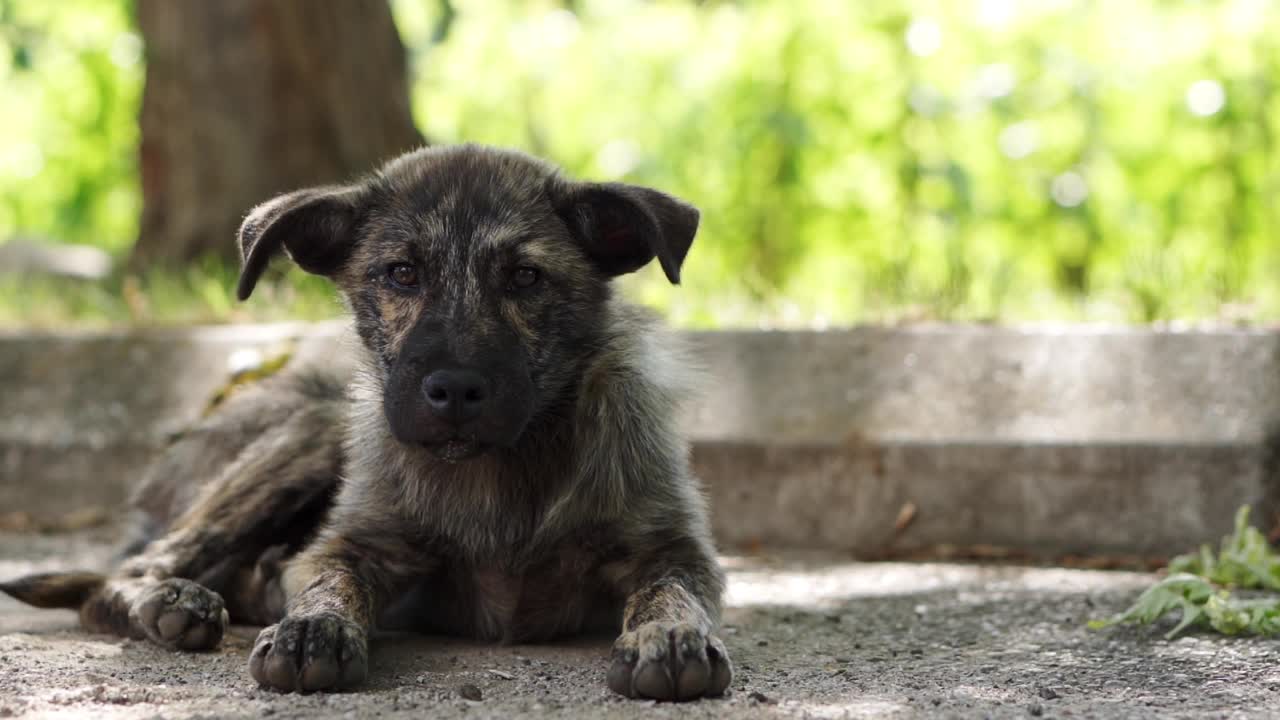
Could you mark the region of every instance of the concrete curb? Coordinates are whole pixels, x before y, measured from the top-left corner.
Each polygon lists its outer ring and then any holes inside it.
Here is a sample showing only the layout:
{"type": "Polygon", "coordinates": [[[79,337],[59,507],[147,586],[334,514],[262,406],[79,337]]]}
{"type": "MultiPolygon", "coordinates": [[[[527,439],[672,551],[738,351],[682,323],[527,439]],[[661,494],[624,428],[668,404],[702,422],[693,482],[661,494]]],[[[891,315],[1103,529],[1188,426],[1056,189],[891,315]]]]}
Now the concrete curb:
{"type": "MultiPolygon", "coordinates": [[[[994,545],[1035,553],[1091,552],[1169,554],[1229,531],[1232,513],[1240,503],[1260,504],[1259,523],[1271,519],[1280,464],[1280,333],[1240,330],[1172,332],[1132,329],[923,326],[818,332],[712,332],[687,335],[708,373],[704,395],[691,407],[686,425],[694,443],[694,462],[709,489],[718,539],[725,546],[758,544],[847,550],[870,554],[934,545],[994,545]],[[902,506],[916,508],[906,528],[894,530],[902,506]]],[[[287,346],[297,355],[345,363],[341,324],[244,326],[132,332],[66,333],[0,333],[0,507],[44,515],[117,502],[162,439],[196,415],[233,365],[287,346]]]]}

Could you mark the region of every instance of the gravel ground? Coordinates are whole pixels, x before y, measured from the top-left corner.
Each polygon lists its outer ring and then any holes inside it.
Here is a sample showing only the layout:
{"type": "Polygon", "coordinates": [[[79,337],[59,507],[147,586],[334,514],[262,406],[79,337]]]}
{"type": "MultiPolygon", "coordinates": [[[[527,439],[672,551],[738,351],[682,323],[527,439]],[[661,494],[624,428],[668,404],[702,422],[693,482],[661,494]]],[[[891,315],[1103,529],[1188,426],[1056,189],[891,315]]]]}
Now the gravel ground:
{"type": "MultiPolygon", "coordinates": [[[[725,558],[732,575],[725,638],[738,672],[728,698],[680,706],[621,700],[603,688],[610,639],[585,639],[553,645],[498,647],[427,637],[385,637],[374,642],[370,683],[359,693],[289,697],[256,688],[244,666],[257,629],[237,626],[217,652],[171,654],[147,644],[81,633],[71,612],[30,610],[6,599],[0,600],[0,717],[188,718],[229,717],[647,718],[848,717],[1038,717],[1169,718],[1276,717],[1280,712],[1280,645],[1275,641],[1192,636],[1169,642],[1146,630],[1088,631],[1083,623],[1123,608],[1151,578],[1140,574],[1036,568],[890,563],[864,564],[829,556],[725,558]]],[[[101,532],[54,536],[0,534],[0,576],[96,563],[107,555],[101,532]]]]}

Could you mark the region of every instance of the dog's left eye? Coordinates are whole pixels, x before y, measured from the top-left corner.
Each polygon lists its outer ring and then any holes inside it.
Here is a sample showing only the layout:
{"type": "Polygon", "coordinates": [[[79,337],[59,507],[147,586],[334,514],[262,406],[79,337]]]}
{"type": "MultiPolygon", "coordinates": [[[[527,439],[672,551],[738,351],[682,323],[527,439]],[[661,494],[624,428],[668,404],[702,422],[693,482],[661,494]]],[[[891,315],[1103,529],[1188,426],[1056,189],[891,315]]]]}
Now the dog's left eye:
{"type": "Polygon", "coordinates": [[[513,287],[521,289],[526,289],[532,287],[539,281],[540,277],[539,271],[535,268],[526,266],[522,266],[515,269],[512,273],[510,281],[513,287]]]}
{"type": "Polygon", "coordinates": [[[391,279],[392,283],[398,287],[408,289],[418,286],[418,274],[416,268],[409,264],[403,263],[399,263],[390,266],[387,270],[387,275],[391,279]]]}

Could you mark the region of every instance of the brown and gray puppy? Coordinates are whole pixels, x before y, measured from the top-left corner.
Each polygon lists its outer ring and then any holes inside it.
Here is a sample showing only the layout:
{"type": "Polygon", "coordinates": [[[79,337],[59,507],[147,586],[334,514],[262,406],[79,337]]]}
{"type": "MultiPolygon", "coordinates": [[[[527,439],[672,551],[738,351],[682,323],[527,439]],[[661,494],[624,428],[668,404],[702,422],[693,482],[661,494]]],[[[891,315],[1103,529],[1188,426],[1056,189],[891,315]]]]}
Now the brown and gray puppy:
{"type": "Polygon", "coordinates": [[[332,278],[347,300],[359,338],[356,376],[324,368],[293,368],[235,396],[170,448],[144,480],[134,503],[152,539],[111,578],[80,573],[28,577],[0,588],[35,605],[79,608],[85,625],[189,650],[216,647],[229,620],[266,624],[250,657],[249,672],[262,684],[290,692],[350,688],[366,677],[368,637],[375,624],[523,643],[597,629],[620,630],[607,676],[608,687],[626,696],[681,700],[723,694],[731,679],[731,664],[716,631],[724,582],[710,539],[706,510],[676,423],[678,403],[687,390],[681,353],[652,317],[616,299],[610,280],[656,260],[674,284],[699,223],[696,209],[656,190],[627,185],[572,182],[546,164],[518,153],[461,145],[416,151],[356,184],[303,190],[268,201],[250,214],[239,233],[244,265],[237,294],[246,299],[272,256],[283,250],[303,269],[332,278]]]}

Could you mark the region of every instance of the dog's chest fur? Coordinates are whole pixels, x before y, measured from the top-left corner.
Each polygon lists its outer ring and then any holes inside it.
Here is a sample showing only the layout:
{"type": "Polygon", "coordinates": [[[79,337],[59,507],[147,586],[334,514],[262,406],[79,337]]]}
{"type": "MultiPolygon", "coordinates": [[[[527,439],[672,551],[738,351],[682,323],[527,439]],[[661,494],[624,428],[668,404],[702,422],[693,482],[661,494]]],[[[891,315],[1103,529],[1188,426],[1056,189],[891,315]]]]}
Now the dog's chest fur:
{"type": "Polygon", "coordinates": [[[580,533],[538,554],[536,561],[520,566],[471,560],[454,554],[389,608],[381,624],[389,629],[411,629],[443,634],[460,634],[491,641],[528,642],[592,630],[616,629],[620,602],[609,596],[599,578],[598,569],[607,556],[580,533]]]}
{"type": "Polygon", "coordinates": [[[348,497],[362,495],[361,506],[398,508],[394,521],[404,534],[419,536],[437,562],[422,574],[418,584],[388,610],[382,625],[507,642],[540,640],[602,627],[590,614],[609,616],[617,626],[618,604],[604,595],[599,568],[618,558],[620,549],[610,530],[611,514],[598,512],[602,502],[592,497],[602,489],[568,472],[575,452],[571,427],[534,428],[518,453],[499,453],[458,464],[444,464],[425,453],[404,449],[378,427],[381,415],[370,410],[356,428],[371,433],[357,444],[365,450],[377,444],[384,473],[350,488],[348,497]]]}

